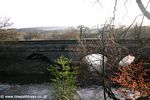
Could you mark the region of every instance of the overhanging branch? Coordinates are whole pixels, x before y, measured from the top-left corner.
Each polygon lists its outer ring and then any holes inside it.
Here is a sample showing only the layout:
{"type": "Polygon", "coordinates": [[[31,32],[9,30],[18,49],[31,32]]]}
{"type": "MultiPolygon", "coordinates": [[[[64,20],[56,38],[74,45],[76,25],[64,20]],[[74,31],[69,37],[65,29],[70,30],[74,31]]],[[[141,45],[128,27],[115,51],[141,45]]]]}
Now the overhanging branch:
{"type": "Polygon", "coordinates": [[[141,0],[136,0],[136,1],[138,5],[138,6],[144,15],[145,16],[149,19],[150,19],[150,12],[147,11],[143,4],[141,0]]]}

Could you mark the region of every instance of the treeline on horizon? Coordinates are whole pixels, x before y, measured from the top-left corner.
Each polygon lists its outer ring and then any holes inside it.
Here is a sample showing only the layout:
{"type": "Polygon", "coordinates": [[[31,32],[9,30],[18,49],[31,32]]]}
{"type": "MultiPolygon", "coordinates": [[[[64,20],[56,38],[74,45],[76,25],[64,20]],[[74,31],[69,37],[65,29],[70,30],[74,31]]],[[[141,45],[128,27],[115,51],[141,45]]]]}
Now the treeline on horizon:
{"type": "Polygon", "coordinates": [[[32,28],[28,28],[24,31],[23,29],[0,29],[0,40],[3,41],[24,41],[41,40],[76,40],[80,38],[91,38],[89,39],[96,38],[100,38],[101,36],[102,31],[106,37],[112,36],[116,39],[142,39],[144,38],[149,39],[150,37],[150,26],[140,26],[136,24],[137,25],[135,25],[131,27],[122,26],[115,28],[111,29],[113,28],[109,25],[105,26],[107,27],[99,28],[90,28],[83,26],[78,26],[77,28],[73,27],[63,28],[65,29],[47,30],[39,30],[32,28]],[[82,29],[82,33],[81,31],[82,29]]]}

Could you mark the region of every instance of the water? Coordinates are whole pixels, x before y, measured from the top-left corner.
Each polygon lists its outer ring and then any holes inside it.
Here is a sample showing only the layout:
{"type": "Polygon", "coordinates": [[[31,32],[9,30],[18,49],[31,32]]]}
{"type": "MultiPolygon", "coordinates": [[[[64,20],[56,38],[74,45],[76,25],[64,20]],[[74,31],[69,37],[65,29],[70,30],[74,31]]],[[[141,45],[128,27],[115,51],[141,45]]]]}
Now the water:
{"type": "MultiPolygon", "coordinates": [[[[19,75],[15,74],[13,75],[10,74],[6,75],[0,75],[0,100],[4,98],[8,98],[6,100],[42,100],[52,100],[52,96],[53,88],[52,83],[50,80],[50,76],[47,74],[37,74],[19,75]]],[[[91,86],[82,88],[78,88],[77,91],[77,96],[76,94],[75,98],[79,98],[74,100],[104,100],[103,95],[103,88],[104,87],[95,85],[96,86],[91,86]]],[[[122,100],[126,100],[122,96],[117,90],[116,88],[112,88],[112,90],[116,96],[117,97],[121,99],[122,100]]],[[[113,100],[109,98],[108,98],[107,100],[113,100]]],[[[132,95],[132,93],[128,94],[131,95],[132,95]]]]}
{"type": "Polygon", "coordinates": [[[47,71],[47,69],[45,68],[49,67],[49,63],[42,62],[41,60],[30,60],[20,59],[18,60],[11,61],[9,60],[5,60],[7,61],[1,63],[0,82],[0,100],[5,98],[7,100],[45,100],[51,100],[52,98],[51,94],[52,90],[52,87],[50,79],[51,75],[47,73],[43,74],[39,74],[47,71]],[[1,71],[5,70],[4,71],[4,72],[1,71]],[[17,70],[17,74],[16,72],[17,70]]]}
{"type": "MultiPolygon", "coordinates": [[[[50,83],[44,83],[42,84],[26,84],[22,85],[16,84],[0,84],[0,97],[3,98],[11,99],[13,98],[14,100],[18,100],[18,97],[21,100],[23,97],[26,100],[52,100],[52,93],[53,89],[52,88],[52,84],[50,83]]],[[[82,100],[103,100],[103,91],[102,87],[98,86],[100,87],[96,86],[98,87],[94,87],[88,88],[80,89],[77,91],[78,95],[77,97],[76,95],[76,98],[80,98],[82,100]]],[[[111,100],[110,98],[109,100],[111,100]]]]}
{"type": "MultiPolygon", "coordinates": [[[[53,87],[51,83],[47,83],[37,84],[36,83],[32,84],[33,83],[29,84],[14,84],[0,83],[0,100],[4,98],[7,100],[52,100],[53,96],[52,98],[53,87]]],[[[76,100],[104,100],[103,95],[103,90],[102,86],[90,86],[92,87],[82,88],[78,89],[77,91],[77,95],[75,95],[76,100]]],[[[112,88],[112,90],[118,99],[119,97],[120,99],[121,100],[125,100],[125,98],[116,90],[118,89],[112,88]]],[[[107,100],[113,100],[109,98],[108,97],[107,95],[107,100]]],[[[129,93],[130,96],[134,95],[132,94],[134,93],[129,93]]],[[[133,100],[135,100],[134,98],[133,100]]],[[[148,100],[147,98],[146,100],[148,100]]]]}
{"type": "Polygon", "coordinates": [[[50,79],[50,75],[48,74],[18,74],[20,75],[16,74],[1,74],[0,77],[0,98],[4,98],[9,100],[13,99],[14,100],[18,100],[18,99],[22,100],[24,97],[24,100],[32,100],[30,99],[39,100],[51,100],[52,98],[51,93],[52,95],[51,90],[52,92],[52,87],[50,79]]]}
{"type": "MultiPolygon", "coordinates": [[[[52,100],[53,97],[52,96],[53,88],[51,83],[34,84],[26,84],[22,85],[18,84],[4,84],[0,83],[0,99],[6,98],[4,99],[9,100],[23,100],[21,99],[26,100],[52,100]]],[[[93,87],[81,88],[83,89],[78,89],[77,92],[78,95],[75,96],[76,99],[74,100],[104,100],[103,95],[103,90],[102,86],[91,86],[93,87]]],[[[119,94],[120,93],[116,91],[116,89],[112,88],[114,89],[112,89],[116,96],[122,100],[125,100],[125,98],[124,98],[119,94]]],[[[113,99],[107,98],[107,100],[111,100],[113,99]]],[[[128,94],[131,95],[133,94],[128,94]]]]}
{"type": "Polygon", "coordinates": [[[26,100],[32,100],[30,99],[34,100],[32,99],[37,100],[51,100],[52,98],[51,93],[52,95],[51,91],[52,93],[52,87],[50,83],[36,84],[23,84],[25,85],[21,84],[23,85],[17,84],[1,84],[0,82],[0,98],[6,98],[10,100],[12,99],[14,100],[18,100],[18,99],[22,100],[24,98],[26,100]]]}
{"type": "Polygon", "coordinates": [[[53,77],[49,74],[0,74],[0,83],[15,84],[29,84],[34,83],[32,84],[37,83],[35,84],[47,83],[51,82],[50,79],[50,77],[53,77]]]}
{"type": "MultiPolygon", "coordinates": [[[[7,98],[9,100],[22,100],[23,97],[24,99],[25,100],[52,100],[52,95],[53,89],[52,82],[50,80],[50,76],[46,74],[40,74],[42,75],[37,74],[19,75],[15,74],[11,75],[12,74],[8,74],[6,75],[0,75],[0,98],[7,98]]],[[[102,86],[91,86],[93,87],[82,88],[78,88],[77,93],[77,94],[79,94],[74,97],[79,98],[82,100],[103,100],[103,90],[102,86]]],[[[79,100],[78,98],[77,100],[79,100]]]]}

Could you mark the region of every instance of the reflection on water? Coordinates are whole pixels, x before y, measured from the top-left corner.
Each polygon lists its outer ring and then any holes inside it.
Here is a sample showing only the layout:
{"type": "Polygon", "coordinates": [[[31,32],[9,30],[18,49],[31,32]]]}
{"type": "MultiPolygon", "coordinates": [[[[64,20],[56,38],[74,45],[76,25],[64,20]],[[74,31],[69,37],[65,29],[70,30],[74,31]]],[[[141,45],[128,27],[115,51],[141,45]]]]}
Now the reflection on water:
{"type": "Polygon", "coordinates": [[[1,84],[0,82],[0,99],[7,98],[9,100],[18,100],[17,98],[21,99],[20,100],[24,99],[22,100],[32,100],[30,99],[35,100],[51,100],[52,98],[51,94],[52,90],[52,88],[51,84],[47,83],[39,84],[23,84],[25,85],[11,84],[12,85],[8,84],[1,84]]]}
{"type": "MultiPolygon", "coordinates": [[[[50,75],[46,74],[29,74],[25,75],[11,74],[3,75],[1,73],[0,78],[0,100],[4,98],[7,98],[7,100],[22,100],[22,98],[24,98],[23,100],[52,100],[52,95],[53,89],[52,84],[50,81],[50,75]]],[[[103,87],[101,86],[89,86],[91,87],[79,88],[78,88],[76,97],[79,98],[81,99],[79,100],[104,100],[103,95],[103,87]]],[[[116,96],[122,100],[125,100],[121,95],[118,91],[117,93],[117,88],[112,88],[112,90],[116,96]]],[[[129,93],[129,95],[133,95],[133,93],[129,93]]],[[[106,99],[109,100],[113,100],[111,99],[106,99]]],[[[80,99],[75,99],[78,100],[80,99]]]]}
{"type": "Polygon", "coordinates": [[[14,100],[18,100],[18,99],[22,100],[23,97],[24,99],[25,100],[32,100],[30,99],[39,100],[51,100],[52,98],[51,94],[52,90],[52,87],[50,81],[50,75],[48,74],[1,74],[0,77],[0,99],[7,98],[9,100],[13,99],[14,100]]]}
{"type": "Polygon", "coordinates": [[[48,74],[0,74],[0,83],[4,83],[15,84],[25,84],[38,83],[36,84],[41,83],[46,83],[50,82],[50,76],[52,75],[48,74]]]}

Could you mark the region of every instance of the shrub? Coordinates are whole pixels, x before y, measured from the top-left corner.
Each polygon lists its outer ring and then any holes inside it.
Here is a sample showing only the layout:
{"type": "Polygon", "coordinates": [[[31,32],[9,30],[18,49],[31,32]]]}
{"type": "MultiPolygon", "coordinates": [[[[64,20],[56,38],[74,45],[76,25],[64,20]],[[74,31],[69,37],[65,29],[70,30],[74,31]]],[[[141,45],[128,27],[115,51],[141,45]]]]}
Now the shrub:
{"type": "Polygon", "coordinates": [[[70,60],[67,58],[63,56],[62,56],[55,61],[56,64],[52,65],[48,68],[49,72],[56,78],[51,80],[55,83],[53,84],[54,86],[54,90],[53,95],[55,100],[74,100],[74,95],[76,91],[76,84],[77,80],[76,82],[77,71],[76,66],[70,66],[71,64],[71,60],[70,60]]]}

